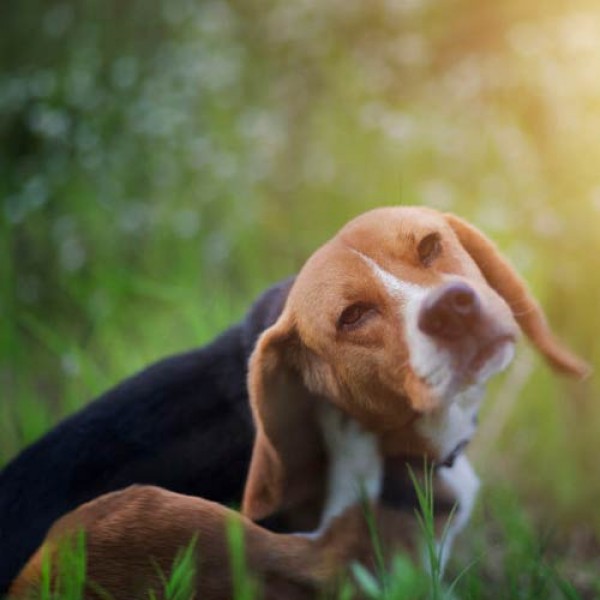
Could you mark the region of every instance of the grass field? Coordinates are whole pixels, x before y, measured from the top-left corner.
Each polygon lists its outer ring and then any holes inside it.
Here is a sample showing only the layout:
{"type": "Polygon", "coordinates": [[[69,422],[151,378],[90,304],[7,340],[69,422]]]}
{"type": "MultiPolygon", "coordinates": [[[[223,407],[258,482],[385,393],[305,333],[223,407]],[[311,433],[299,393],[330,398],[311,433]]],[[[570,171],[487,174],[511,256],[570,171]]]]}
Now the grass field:
{"type": "MultiPolygon", "coordinates": [[[[600,12],[593,0],[481,3],[474,0],[373,2],[161,1],[132,2],[72,0],[54,4],[27,0],[3,8],[0,46],[0,466],[62,418],[127,375],[158,358],[203,343],[240,317],[259,290],[298,269],[307,256],[349,218],[377,205],[418,203],[453,211],[471,220],[493,237],[530,283],[557,332],[594,365],[600,364],[600,282],[597,265],[600,246],[600,12]]],[[[597,376],[579,384],[559,380],[524,346],[513,369],[491,387],[472,457],[486,487],[479,510],[451,565],[449,581],[470,564],[455,589],[462,598],[599,598],[600,530],[598,459],[600,424],[597,376]]]]}

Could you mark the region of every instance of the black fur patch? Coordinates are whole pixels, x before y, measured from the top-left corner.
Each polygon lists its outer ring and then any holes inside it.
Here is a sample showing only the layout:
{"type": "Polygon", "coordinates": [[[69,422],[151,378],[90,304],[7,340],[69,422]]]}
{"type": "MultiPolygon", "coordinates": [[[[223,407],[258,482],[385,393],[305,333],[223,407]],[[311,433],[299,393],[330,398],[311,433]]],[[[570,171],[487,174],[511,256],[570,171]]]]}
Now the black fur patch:
{"type": "Polygon", "coordinates": [[[6,592],[9,584],[42,540],[51,524],[62,515],[92,498],[137,483],[153,484],[178,492],[202,497],[226,504],[239,504],[249,463],[254,434],[246,387],[247,361],[259,335],[277,320],[294,279],[290,278],[271,288],[260,297],[242,322],[232,327],[207,346],[162,360],[121,383],[60,424],[16,457],[0,474],[0,595],[6,592]]]}

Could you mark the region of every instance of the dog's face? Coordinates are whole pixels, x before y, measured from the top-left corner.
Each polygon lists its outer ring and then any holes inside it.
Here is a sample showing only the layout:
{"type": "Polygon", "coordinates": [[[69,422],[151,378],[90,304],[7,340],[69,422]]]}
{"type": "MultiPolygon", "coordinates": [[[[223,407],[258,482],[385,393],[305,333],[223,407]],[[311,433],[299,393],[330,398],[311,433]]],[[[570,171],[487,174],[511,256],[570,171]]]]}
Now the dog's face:
{"type": "Polygon", "coordinates": [[[353,220],[309,259],[294,283],[281,317],[260,339],[250,364],[249,390],[259,432],[243,508],[252,516],[263,516],[282,501],[280,494],[297,495],[304,476],[289,478],[289,473],[309,472],[320,459],[311,408],[316,402],[331,401],[380,437],[384,454],[424,454],[439,462],[470,437],[482,385],[490,376],[506,367],[511,360],[519,325],[555,367],[580,376],[585,365],[558,344],[546,326],[543,316],[517,275],[482,234],[456,217],[425,208],[399,207],[374,210],[353,220]]]}
{"type": "Polygon", "coordinates": [[[518,329],[508,304],[485,280],[473,259],[463,247],[446,219],[437,212],[420,208],[390,208],[371,212],[351,222],[331,241],[314,254],[301,272],[289,296],[288,310],[302,353],[302,374],[306,385],[313,393],[328,397],[346,411],[371,423],[374,428],[392,429],[418,413],[450,402],[457,394],[474,385],[479,385],[507,365],[511,358],[518,329]]]}

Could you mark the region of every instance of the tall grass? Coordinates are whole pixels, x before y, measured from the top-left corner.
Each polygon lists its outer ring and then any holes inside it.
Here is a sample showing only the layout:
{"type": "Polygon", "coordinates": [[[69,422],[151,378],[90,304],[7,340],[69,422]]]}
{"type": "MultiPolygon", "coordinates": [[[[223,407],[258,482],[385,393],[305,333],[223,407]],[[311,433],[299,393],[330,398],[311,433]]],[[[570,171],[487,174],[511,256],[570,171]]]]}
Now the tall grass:
{"type": "Polygon", "coordinates": [[[240,519],[232,518],[227,522],[227,536],[229,548],[230,560],[230,569],[232,580],[234,600],[254,600],[259,597],[259,587],[255,575],[249,571],[246,561],[244,533],[243,525],[240,519]]]}
{"type": "Polygon", "coordinates": [[[172,567],[171,572],[165,575],[157,564],[157,566],[163,585],[163,589],[159,592],[152,590],[148,591],[149,600],[155,600],[159,598],[166,600],[191,600],[195,595],[198,556],[196,551],[198,539],[196,535],[186,547],[180,549],[175,558],[172,567]]]}
{"type": "Polygon", "coordinates": [[[41,576],[37,599],[42,600],[79,600],[83,598],[86,581],[86,566],[85,533],[81,531],[61,541],[56,549],[50,550],[45,547],[41,565],[41,576]]]}
{"type": "MultiPolygon", "coordinates": [[[[383,568],[379,559],[376,573],[371,573],[360,564],[353,564],[351,571],[356,586],[360,593],[372,600],[451,600],[459,598],[473,600],[499,599],[504,600],[582,600],[596,597],[600,590],[600,576],[595,558],[584,565],[592,575],[583,590],[579,590],[561,571],[561,557],[553,543],[551,530],[540,536],[523,511],[514,492],[497,488],[485,494],[484,503],[486,515],[485,521],[480,512],[459,538],[459,560],[455,558],[445,578],[442,573],[442,555],[445,533],[438,539],[435,532],[435,523],[432,469],[427,468],[422,482],[412,477],[418,500],[415,515],[421,528],[424,564],[420,565],[403,555],[394,556],[387,568],[383,568]]],[[[377,556],[378,537],[374,530],[373,541],[377,556]]]]}

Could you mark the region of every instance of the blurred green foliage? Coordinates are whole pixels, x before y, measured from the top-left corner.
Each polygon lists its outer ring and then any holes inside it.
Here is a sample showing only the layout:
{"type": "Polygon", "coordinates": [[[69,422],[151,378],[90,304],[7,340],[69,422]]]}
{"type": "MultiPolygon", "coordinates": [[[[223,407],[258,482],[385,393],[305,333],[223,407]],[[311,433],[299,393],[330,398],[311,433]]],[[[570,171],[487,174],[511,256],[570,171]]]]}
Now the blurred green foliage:
{"type": "MultiPolygon", "coordinates": [[[[350,217],[382,204],[421,203],[464,215],[494,238],[528,279],[557,331],[593,363],[598,364],[600,211],[600,10],[593,0],[508,0],[501,2],[406,0],[226,0],[5,2],[0,27],[0,465],[65,414],[153,359],[203,342],[238,318],[260,288],[298,269],[308,255],[350,217]]],[[[493,387],[488,410],[502,416],[480,470],[486,480],[511,480],[538,513],[568,524],[586,520],[600,530],[596,449],[600,428],[600,410],[595,403],[598,383],[564,384],[536,362],[514,386],[509,377],[493,387]]]]}

